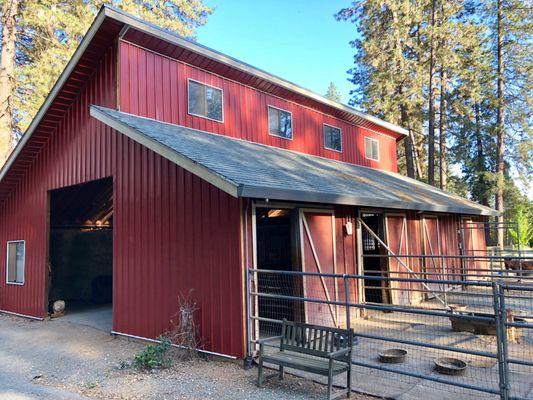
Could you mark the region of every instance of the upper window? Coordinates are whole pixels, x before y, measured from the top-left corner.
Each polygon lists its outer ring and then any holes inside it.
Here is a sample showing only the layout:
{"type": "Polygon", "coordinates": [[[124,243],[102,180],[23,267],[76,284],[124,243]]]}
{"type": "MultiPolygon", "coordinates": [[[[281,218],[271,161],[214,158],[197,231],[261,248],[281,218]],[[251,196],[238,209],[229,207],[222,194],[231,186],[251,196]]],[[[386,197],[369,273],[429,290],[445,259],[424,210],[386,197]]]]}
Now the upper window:
{"type": "Polygon", "coordinates": [[[338,128],[324,124],[323,126],[324,140],[324,144],[325,148],[337,151],[342,151],[342,141],[341,130],[338,128]]]}
{"type": "Polygon", "coordinates": [[[370,159],[375,161],[379,161],[379,144],[378,140],[372,138],[366,137],[365,138],[365,154],[367,159],[370,159]]]}
{"type": "Polygon", "coordinates": [[[188,112],[189,114],[206,118],[220,122],[223,122],[223,95],[221,89],[206,85],[189,79],[188,82],[188,112]]]}
{"type": "Polygon", "coordinates": [[[7,283],[16,284],[24,284],[25,253],[25,241],[11,241],[7,243],[7,269],[7,280],[6,278],[7,283]]]}
{"type": "Polygon", "coordinates": [[[268,119],[269,133],[272,135],[281,137],[287,139],[292,139],[292,115],[290,112],[286,111],[270,106],[268,106],[268,119]]]}

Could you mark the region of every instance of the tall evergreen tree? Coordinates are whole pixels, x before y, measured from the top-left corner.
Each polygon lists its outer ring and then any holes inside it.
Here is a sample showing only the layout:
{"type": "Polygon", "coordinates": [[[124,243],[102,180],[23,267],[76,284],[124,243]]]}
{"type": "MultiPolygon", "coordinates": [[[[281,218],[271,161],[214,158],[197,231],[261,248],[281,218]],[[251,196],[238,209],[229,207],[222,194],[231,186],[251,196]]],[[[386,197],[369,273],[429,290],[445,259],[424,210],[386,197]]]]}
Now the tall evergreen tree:
{"type": "Polygon", "coordinates": [[[330,82],[325,97],[332,101],[341,102],[341,95],[336,85],[332,82],[330,82]]]}
{"type": "Polygon", "coordinates": [[[351,6],[343,9],[335,16],[339,20],[350,21],[355,24],[358,38],[352,41],[351,45],[355,50],[354,67],[348,71],[354,86],[351,103],[409,129],[411,133],[405,141],[403,150],[405,158],[404,167],[409,176],[421,175],[420,159],[423,155],[413,133],[422,131],[421,109],[423,102],[420,59],[422,56],[419,50],[419,37],[422,9],[418,3],[407,0],[390,0],[385,2],[376,0],[361,0],[353,2],[351,6]]]}
{"type": "Polygon", "coordinates": [[[3,0],[1,3],[1,30],[0,69],[0,164],[1,166],[11,150],[13,129],[14,125],[13,120],[13,93],[16,86],[16,79],[15,75],[16,61],[15,45],[16,41],[16,21],[18,17],[19,9],[19,0],[3,0]]]}
{"type": "Polygon", "coordinates": [[[6,147],[6,138],[11,138],[13,134],[20,134],[25,130],[78,45],[102,4],[108,4],[119,7],[125,11],[189,38],[194,38],[196,27],[205,24],[212,9],[203,4],[203,0],[190,0],[168,1],[151,0],[142,2],[135,0],[98,0],[94,1],[78,0],[3,0],[2,15],[2,65],[6,64],[9,68],[2,68],[0,75],[0,82],[9,82],[8,86],[1,85],[0,100],[0,166],[9,151],[6,147]]]}

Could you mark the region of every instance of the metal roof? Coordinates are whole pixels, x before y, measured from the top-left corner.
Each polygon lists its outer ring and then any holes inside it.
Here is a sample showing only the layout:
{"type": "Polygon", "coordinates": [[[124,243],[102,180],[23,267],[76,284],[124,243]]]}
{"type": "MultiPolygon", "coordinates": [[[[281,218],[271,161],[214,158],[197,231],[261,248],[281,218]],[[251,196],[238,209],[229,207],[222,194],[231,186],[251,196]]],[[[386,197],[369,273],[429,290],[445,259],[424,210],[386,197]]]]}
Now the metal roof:
{"type": "Polygon", "coordinates": [[[494,210],[396,173],[378,170],[237,139],[153,120],[97,106],[92,106],[90,115],[236,197],[264,198],[274,200],[299,201],[399,209],[455,213],[473,215],[498,215],[494,210]]]}

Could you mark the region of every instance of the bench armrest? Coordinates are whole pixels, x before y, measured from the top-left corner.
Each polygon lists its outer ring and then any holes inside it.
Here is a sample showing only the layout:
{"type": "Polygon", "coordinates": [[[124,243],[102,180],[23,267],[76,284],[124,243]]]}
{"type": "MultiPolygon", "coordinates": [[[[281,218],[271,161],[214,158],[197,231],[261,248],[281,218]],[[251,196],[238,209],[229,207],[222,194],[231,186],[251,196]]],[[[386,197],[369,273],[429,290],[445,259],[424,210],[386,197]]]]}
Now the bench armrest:
{"type": "Polygon", "coordinates": [[[349,347],[347,347],[328,354],[328,358],[331,359],[335,359],[339,357],[350,353],[353,350],[349,347]]]}

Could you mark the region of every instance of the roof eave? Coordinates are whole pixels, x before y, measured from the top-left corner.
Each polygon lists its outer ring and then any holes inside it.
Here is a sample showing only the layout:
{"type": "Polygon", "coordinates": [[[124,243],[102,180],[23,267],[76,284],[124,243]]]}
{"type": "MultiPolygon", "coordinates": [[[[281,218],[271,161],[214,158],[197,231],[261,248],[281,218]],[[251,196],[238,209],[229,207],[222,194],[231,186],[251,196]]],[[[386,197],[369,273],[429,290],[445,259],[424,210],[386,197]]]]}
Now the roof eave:
{"type": "Polygon", "coordinates": [[[105,19],[109,10],[105,7],[100,10],[83,39],[65,68],[56,81],[50,92],[41,106],[30,124],[0,170],[0,183],[3,180],[20,153],[30,139],[59,93],[63,86],[70,76],[82,56],[101,26],[105,19]]]}
{"type": "Polygon", "coordinates": [[[460,214],[466,215],[497,216],[499,212],[489,209],[472,207],[446,206],[427,203],[409,202],[398,200],[382,200],[374,198],[344,195],[336,193],[324,193],[294,190],[279,188],[248,185],[240,185],[238,192],[238,197],[270,199],[275,200],[297,201],[313,203],[318,203],[357,206],[379,208],[385,208],[426,212],[434,212],[460,214]]]}
{"type": "Polygon", "coordinates": [[[94,118],[121,133],[179,166],[213,185],[223,191],[234,197],[238,197],[238,185],[230,180],[203,166],[190,159],[159,142],[152,139],[141,132],[108,116],[97,107],[91,105],[90,110],[90,115],[94,118]]]}

